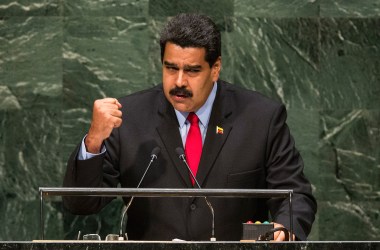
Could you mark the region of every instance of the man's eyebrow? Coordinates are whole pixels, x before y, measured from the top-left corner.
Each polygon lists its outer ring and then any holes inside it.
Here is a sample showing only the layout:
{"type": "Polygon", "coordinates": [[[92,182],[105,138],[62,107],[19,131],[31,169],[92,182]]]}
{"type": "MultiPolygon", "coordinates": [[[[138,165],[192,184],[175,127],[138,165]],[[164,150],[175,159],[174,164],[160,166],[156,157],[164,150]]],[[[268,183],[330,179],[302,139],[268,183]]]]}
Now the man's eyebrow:
{"type": "MultiPolygon", "coordinates": [[[[185,65],[184,68],[184,70],[198,70],[202,69],[202,66],[200,65],[185,65]]],[[[177,64],[166,61],[163,62],[163,63],[165,66],[179,68],[177,64]]]]}
{"type": "Polygon", "coordinates": [[[167,66],[174,67],[178,67],[175,63],[171,63],[167,61],[164,61],[164,65],[167,66]]]}
{"type": "Polygon", "coordinates": [[[194,70],[199,70],[203,67],[200,65],[185,65],[184,69],[187,70],[191,70],[189,69],[194,70]]]}

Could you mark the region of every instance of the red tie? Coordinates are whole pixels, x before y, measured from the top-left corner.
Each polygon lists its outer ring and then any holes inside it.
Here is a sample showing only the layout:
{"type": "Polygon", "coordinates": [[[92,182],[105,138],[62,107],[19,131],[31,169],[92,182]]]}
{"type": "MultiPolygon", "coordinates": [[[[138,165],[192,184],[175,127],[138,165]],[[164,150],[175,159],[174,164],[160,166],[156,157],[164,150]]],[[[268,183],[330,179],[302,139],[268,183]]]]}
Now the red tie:
{"type": "MultiPolygon", "coordinates": [[[[187,135],[187,137],[185,145],[185,152],[186,158],[192,172],[193,172],[194,176],[196,176],[202,152],[202,138],[199,126],[199,119],[195,113],[191,112],[188,116],[187,119],[190,123],[191,125],[187,135]]],[[[192,177],[190,176],[193,185],[194,185],[194,181],[192,177]]]]}

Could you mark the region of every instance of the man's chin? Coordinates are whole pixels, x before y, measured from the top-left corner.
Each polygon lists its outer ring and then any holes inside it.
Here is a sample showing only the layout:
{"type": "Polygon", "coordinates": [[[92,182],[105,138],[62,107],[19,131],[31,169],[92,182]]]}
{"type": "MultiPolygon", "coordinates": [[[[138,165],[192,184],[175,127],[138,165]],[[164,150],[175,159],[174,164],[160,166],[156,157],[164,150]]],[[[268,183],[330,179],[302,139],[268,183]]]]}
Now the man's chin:
{"type": "Polygon", "coordinates": [[[189,105],[190,100],[187,98],[183,98],[176,96],[170,95],[170,99],[169,100],[171,104],[174,108],[175,109],[181,112],[190,112],[189,110],[191,106],[192,105],[189,105]]]}
{"type": "Polygon", "coordinates": [[[189,108],[185,106],[181,105],[173,105],[173,107],[177,110],[181,112],[191,112],[193,111],[189,108]]]}
{"type": "Polygon", "coordinates": [[[183,102],[173,102],[171,103],[174,108],[175,109],[181,112],[191,112],[193,111],[189,105],[183,102]]]}

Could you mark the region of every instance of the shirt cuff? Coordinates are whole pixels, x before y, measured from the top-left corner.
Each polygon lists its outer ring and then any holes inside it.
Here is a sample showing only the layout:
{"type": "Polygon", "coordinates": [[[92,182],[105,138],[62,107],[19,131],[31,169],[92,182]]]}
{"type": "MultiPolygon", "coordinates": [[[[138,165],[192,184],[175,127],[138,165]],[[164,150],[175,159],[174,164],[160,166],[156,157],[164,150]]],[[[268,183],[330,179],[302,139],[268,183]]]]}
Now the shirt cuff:
{"type": "Polygon", "coordinates": [[[87,134],[82,140],[81,146],[79,150],[79,152],[77,158],[79,160],[87,160],[99,155],[104,154],[106,152],[106,148],[104,144],[102,145],[101,152],[97,154],[92,154],[94,153],[87,152],[86,147],[84,141],[87,136],[87,134]]]}

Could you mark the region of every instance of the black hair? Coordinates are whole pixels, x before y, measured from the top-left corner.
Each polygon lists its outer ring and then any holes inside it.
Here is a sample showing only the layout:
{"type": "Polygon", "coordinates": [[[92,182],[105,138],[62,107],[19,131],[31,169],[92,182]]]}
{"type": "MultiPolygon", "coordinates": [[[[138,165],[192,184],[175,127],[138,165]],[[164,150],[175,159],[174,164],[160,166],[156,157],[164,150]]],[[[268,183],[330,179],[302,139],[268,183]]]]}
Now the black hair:
{"type": "Polygon", "coordinates": [[[215,23],[208,17],[201,14],[192,13],[188,14],[179,14],[174,17],[166,24],[161,33],[160,41],[161,53],[161,61],[163,61],[166,43],[171,42],[184,48],[188,47],[205,48],[206,52],[205,59],[211,67],[213,66],[216,61],[221,55],[221,35],[215,23]]]}

